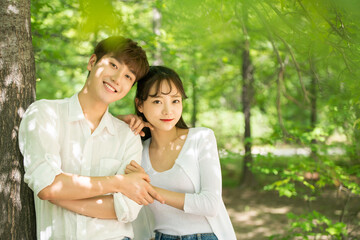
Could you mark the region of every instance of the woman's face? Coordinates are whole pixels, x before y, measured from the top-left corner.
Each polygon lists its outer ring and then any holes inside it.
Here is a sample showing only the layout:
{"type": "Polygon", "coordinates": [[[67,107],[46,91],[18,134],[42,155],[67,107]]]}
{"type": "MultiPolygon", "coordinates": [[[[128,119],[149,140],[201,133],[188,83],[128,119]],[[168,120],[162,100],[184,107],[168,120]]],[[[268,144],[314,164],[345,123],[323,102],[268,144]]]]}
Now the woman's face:
{"type": "Polygon", "coordinates": [[[148,121],[153,125],[155,129],[166,131],[170,130],[174,127],[181,117],[183,107],[182,106],[182,96],[178,91],[175,85],[170,81],[170,87],[168,81],[162,81],[160,85],[159,91],[160,92],[156,93],[156,89],[154,85],[151,87],[149,95],[146,101],[145,101],[140,105],[138,106],[138,110],[143,113],[148,121]],[[153,97],[150,95],[156,95],[157,95],[153,97]]]}

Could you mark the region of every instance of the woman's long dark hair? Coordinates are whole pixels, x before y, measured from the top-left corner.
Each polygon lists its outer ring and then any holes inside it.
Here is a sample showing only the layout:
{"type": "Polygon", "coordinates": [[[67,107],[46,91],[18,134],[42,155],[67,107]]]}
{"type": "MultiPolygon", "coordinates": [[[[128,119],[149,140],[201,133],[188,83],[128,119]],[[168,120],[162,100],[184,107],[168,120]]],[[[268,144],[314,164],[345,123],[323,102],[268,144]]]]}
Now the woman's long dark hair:
{"type": "MultiPolygon", "coordinates": [[[[142,104],[146,101],[149,96],[154,97],[158,95],[161,91],[160,87],[162,82],[166,81],[170,88],[169,92],[165,93],[161,92],[163,94],[169,94],[172,90],[171,83],[173,83],[184,100],[187,98],[181,79],[175,71],[169,68],[162,66],[151,66],[147,74],[137,82],[137,89],[135,99],[138,99],[137,102],[135,100],[135,110],[137,115],[143,118],[144,121],[148,122],[146,118],[143,113],[138,110],[138,106],[142,104]],[[150,89],[155,85],[155,94],[150,96],[150,89]]],[[[184,129],[188,129],[188,127],[183,119],[182,115],[179,120],[175,126],[184,129]]],[[[142,138],[142,140],[146,140],[147,138],[151,137],[151,134],[149,128],[142,129],[145,133],[145,137],[142,138]]]]}

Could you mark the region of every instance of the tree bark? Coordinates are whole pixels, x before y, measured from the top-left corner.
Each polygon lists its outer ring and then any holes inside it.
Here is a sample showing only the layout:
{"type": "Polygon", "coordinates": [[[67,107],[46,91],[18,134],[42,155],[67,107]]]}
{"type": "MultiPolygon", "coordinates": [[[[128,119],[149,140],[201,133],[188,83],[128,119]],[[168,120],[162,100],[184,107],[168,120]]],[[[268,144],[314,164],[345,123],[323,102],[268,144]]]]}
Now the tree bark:
{"type": "Polygon", "coordinates": [[[254,185],[254,177],[252,172],[248,165],[252,163],[252,156],[251,152],[252,148],[251,133],[251,108],[253,100],[253,81],[254,83],[253,74],[254,68],[251,61],[250,54],[250,45],[246,26],[247,24],[248,11],[246,6],[244,6],[244,10],[243,17],[244,17],[243,24],[243,31],[245,38],[243,46],[242,63],[242,100],[244,119],[245,126],[244,133],[244,147],[245,151],[243,169],[243,173],[239,183],[243,186],[249,187],[254,185]]]}
{"type": "Polygon", "coordinates": [[[163,65],[164,63],[162,57],[162,51],[160,39],[161,33],[160,28],[161,30],[161,23],[162,15],[159,8],[156,6],[154,6],[153,9],[153,31],[156,36],[157,39],[155,48],[156,48],[153,54],[153,58],[154,60],[153,65],[163,65]]]}
{"type": "Polygon", "coordinates": [[[193,104],[191,119],[191,123],[192,127],[196,127],[197,119],[197,102],[198,104],[197,97],[197,93],[198,95],[197,88],[197,66],[196,61],[194,56],[194,60],[193,67],[194,67],[193,76],[190,76],[192,89],[192,106],[193,104]]]}
{"type": "MultiPolygon", "coordinates": [[[[310,90],[310,95],[311,93],[310,100],[311,111],[310,114],[310,130],[312,131],[315,129],[317,121],[317,78],[315,65],[313,57],[310,57],[310,62],[309,60],[310,68],[311,83],[310,90]]],[[[315,160],[317,160],[317,148],[316,143],[317,145],[317,140],[312,138],[311,143],[311,157],[315,160]]]]}
{"type": "Polygon", "coordinates": [[[0,0],[0,68],[0,127],[1,131],[0,142],[0,203],[1,207],[0,216],[0,239],[36,239],[36,224],[33,197],[33,193],[23,181],[24,171],[22,157],[18,147],[18,131],[21,118],[27,108],[35,99],[35,66],[32,43],[30,20],[30,0],[0,0]]]}

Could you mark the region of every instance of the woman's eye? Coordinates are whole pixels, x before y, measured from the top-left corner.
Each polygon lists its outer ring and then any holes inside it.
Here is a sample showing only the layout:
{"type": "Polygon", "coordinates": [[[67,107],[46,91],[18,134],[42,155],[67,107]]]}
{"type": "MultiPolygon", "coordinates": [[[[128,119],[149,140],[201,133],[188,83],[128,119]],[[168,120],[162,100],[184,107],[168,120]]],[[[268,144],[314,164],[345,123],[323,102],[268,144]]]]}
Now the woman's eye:
{"type": "Polygon", "coordinates": [[[173,103],[180,103],[180,100],[174,100],[173,103]]]}
{"type": "Polygon", "coordinates": [[[153,101],[153,103],[158,104],[162,103],[158,100],[154,100],[156,101],[153,101]]]}

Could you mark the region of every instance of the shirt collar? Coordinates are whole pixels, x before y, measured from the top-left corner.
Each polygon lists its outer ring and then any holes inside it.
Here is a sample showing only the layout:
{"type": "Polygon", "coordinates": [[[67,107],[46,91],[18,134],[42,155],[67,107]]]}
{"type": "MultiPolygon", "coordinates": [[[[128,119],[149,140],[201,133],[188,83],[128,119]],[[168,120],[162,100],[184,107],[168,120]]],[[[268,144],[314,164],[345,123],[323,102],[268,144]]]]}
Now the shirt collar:
{"type": "Polygon", "coordinates": [[[108,107],[102,118],[99,125],[98,126],[94,133],[95,136],[97,133],[101,133],[104,129],[108,129],[107,130],[111,135],[115,135],[116,133],[114,123],[112,119],[112,115],[108,112],[108,107]]]}
{"type": "Polygon", "coordinates": [[[74,95],[69,99],[69,121],[78,121],[84,119],[85,119],[85,117],[82,110],[78,97],[78,93],[74,95]]]}
{"type": "MultiPolygon", "coordinates": [[[[85,117],[80,104],[78,96],[78,92],[70,98],[69,103],[69,121],[79,121],[84,119],[85,121],[85,117]]],[[[106,128],[111,135],[115,135],[116,133],[114,123],[112,119],[112,115],[108,112],[108,107],[101,120],[99,125],[95,131],[94,130],[94,134],[100,133],[106,128]]]]}

